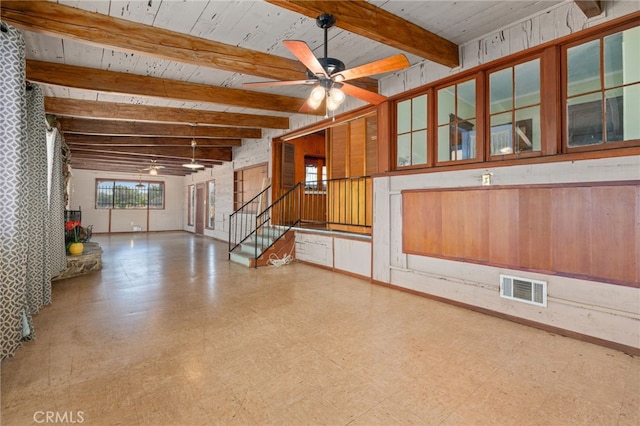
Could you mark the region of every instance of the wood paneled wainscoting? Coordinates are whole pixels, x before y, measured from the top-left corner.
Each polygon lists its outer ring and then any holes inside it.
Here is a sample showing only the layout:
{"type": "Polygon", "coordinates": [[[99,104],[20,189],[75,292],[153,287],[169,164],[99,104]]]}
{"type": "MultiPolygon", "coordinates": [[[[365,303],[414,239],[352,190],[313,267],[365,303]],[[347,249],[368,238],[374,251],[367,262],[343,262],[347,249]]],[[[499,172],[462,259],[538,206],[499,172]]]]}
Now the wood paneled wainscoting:
{"type": "Polygon", "coordinates": [[[403,224],[403,249],[405,253],[437,257],[606,282],[640,288],[640,181],[622,181],[618,182],[486,187],[408,190],[402,192],[403,224]]]}

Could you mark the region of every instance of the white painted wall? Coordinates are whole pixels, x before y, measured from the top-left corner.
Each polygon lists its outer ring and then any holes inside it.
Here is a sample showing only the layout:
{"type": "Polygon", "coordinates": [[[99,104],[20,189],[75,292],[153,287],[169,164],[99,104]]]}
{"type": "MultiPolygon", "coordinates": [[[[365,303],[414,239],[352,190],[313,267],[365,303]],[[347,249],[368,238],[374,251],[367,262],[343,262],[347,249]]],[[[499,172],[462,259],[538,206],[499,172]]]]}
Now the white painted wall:
{"type": "MultiPolygon", "coordinates": [[[[527,272],[406,254],[402,252],[402,226],[401,191],[411,189],[480,186],[480,175],[486,171],[493,172],[493,185],[509,185],[601,181],[640,180],[640,156],[532,165],[501,167],[491,164],[485,169],[468,170],[378,178],[374,179],[373,268],[373,279],[429,294],[618,343],[640,348],[640,289],[604,283],[527,272]],[[499,277],[501,273],[548,281],[548,306],[544,308],[499,298],[499,277]]],[[[451,70],[430,62],[425,62],[381,80],[380,87],[383,94],[390,96],[432,82],[441,78],[549,41],[626,14],[640,10],[640,2],[603,2],[605,13],[588,21],[573,2],[566,2],[538,15],[461,46],[461,67],[451,70]]]]}
{"type": "MultiPolygon", "coordinates": [[[[640,289],[590,281],[507,269],[406,254],[402,252],[402,190],[440,188],[478,187],[483,169],[387,177],[374,179],[373,280],[383,282],[557,327],[640,348],[640,289]],[[499,274],[514,275],[548,282],[548,306],[544,308],[499,298],[499,274]]],[[[521,185],[580,182],[640,180],[640,156],[626,157],[532,165],[493,167],[486,169],[493,173],[494,185],[521,185]]]]}
{"type": "Polygon", "coordinates": [[[593,18],[587,19],[573,1],[564,2],[550,8],[543,12],[501,29],[460,46],[460,58],[461,66],[454,69],[428,61],[424,61],[402,71],[391,74],[379,80],[379,92],[386,96],[392,96],[474,67],[542,44],[579,31],[640,10],[640,1],[617,0],[601,2],[604,10],[603,14],[593,18]]]}
{"type": "Polygon", "coordinates": [[[371,278],[371,237],[346,236],[334,233],[307,231],[295,231],[295,258],[302,261],[368,278],[371,278]]]}
{"type": "MultiPolygon", "coordinates": [[[[184,231],[195,232],[195,226],[188,226],[188,189],[189,185],[205,184],[205,202],[207,189],[206,182],[211,181],[215,181],[215,220],[214,229],[204,228],[204,235],[221,240],[227,241],[229,229],[228,224],[228,219],[230,214],[233,210],[233,164],[230,162],[207,169],[185,177],[181,179],[182,194],[181,196],[184,206],[181,216],[184,231]]],[[[206,212],[204,220],[206,221],[206,212]]]]}
{"type": "MultiPolygon", "coordinates": [[[[93,225],[93,232],[100,233],[109,232],[109,209],[95,209],[96,179],[108,179],[136,181],[140,179],[139,174],[105,172],[84,170],[72,170],[72,176],[70,180],[69,203],[69,210],[82,210],[82,220],[83,226],[93,225]]],[[[148,231],[158,231],[179,230],[183,228],[183,218],[184,202],[182,182],[182,177],[160,176],[143,175],[142,179],[146,181],[163,181],[165,185],[165,210],[149,210],[148,231]]],[[[111,232],[132,232],[134,226],[140,226],[142,231],[147,231],[147,210],[112,210],[111,225],[111,232]]]]}

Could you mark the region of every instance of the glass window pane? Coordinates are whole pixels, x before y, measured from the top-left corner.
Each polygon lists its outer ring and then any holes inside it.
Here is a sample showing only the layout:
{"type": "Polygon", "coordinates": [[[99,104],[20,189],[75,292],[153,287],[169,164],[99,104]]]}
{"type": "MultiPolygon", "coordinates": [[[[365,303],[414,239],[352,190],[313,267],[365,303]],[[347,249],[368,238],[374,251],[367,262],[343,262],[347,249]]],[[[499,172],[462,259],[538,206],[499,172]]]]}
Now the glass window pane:
{"type": "Polygon", "coordinates": [[[317,180],[317,172],[318,172],[316,167],[312,165],[306,165],[305,168],[305,182],[308,182],[317,180]]]}
{"type": "Polygon", "coordinates": [[[437,145],[438,157],[438,161],[448,161],[452,159],[451,154],[449,138],[450,139],[450,125],[446,125],[438,128],[438,138],[437,145]]]}
{"type": "Polygon", "coordinates": [[[397,136],[397,166],[400,167],[407,166],[411,165],[411,134],[405,134],[397,136]]]}
{"type": "Polygon", "coordinates": [[[491,116],[491,155],[504,155],[513,153],[512,138],[513,133],[512,122],[512,114],[510,112],[497,115],[491,116]]]}
{"type": "Polygon", "coordinates": [[[438,124],[450,123],[452,116],[455,116],[455,86],[451,86],[446,88],[438,90],[438,124]]]}
{"type": "Polygon", "coordinates": [[[213,229],[215,226],[215,186],[214,182],[208,182],[208,227],[213,229]]]}
{"type": "Polygon", "coordinates": [[[490,113],[494,114],[500,112],[508,111],[513,108],[512,77],[512,68],[508,68],[491,74],[490,75],[490,113]]]}
{"type": "Polygon", "coordinates": [[[640,139],[640,105],[640,83],[634,85],[607,91],[605,92],[606,104],[606,118],[607,142],[635,140],[640,139]]]}
{"type": "Polygon", "coordinates": [[[475,120],[468,120],[458,124],[457,134],[458,132],[458,142],[455,151],[455,159],[459,160],[462,159],[468,159],[475,158],[476,154],[476,141],[475,120]]]}
{"type": "Polygon", "coordinates": [[[412,135],[412,165],[421,164],[426,164],[427,160],[427,133],[425,129],[421,131],[415,132],[412,135]]]}
{"type": "Polygon", "coordinates": [[[600,43],[599,39],[567,49],[567,52],[568,96],[575,95],[601,89],[600,80],[600,51],[599,49],[600,43]]]}
{"type": "Polygon", "coordinates": [[[417,130],[426,129],[427,125],[427,95],[423,95],[412,99],[412,130],[417,130]]]}
{"type": "Polygon", "coordinates": [[[619,86],[623,84],[623,79],[622,64],[623,60],[622,56],[622,33],[617,33],[604,38],[604,57],[605,79],[605,87],[607,88],[619,86]]]}
{"type": "Polygon", "coordinates": [[[535,60],[520,64],[514,67],[515,91],[515,103],[517,108],[536,104],[540,103],[540,66],[539,59],[535,59],[535,60]]]}
{"type": "Polygon", "coordinates": [[[399,134],[409,132],[411,128],[411,99],[397,103],[397,133],[399,134]]]}
{"type": "Polygon", "coordinates": [[[623,141],[624,139],[623,124],[624,109],[623,102],[624,104],[623,88],[618,88],[616,89],[605,91],[606,130],[606,141],[609,142],[623,141]]]}
{"type": "Polygon", "coordinates": [[[540,111],[540,107],[537,106],[529,108],[523,109],[515,111],[515,116],[516,124],[514,129],[515,133],[515,148],[516,152],[522,152],[541,151],[540,111]]]}
{"type": "Polygon", "coordinates": [[[458,85],[458,97],[457,116],[461,119],[469,119],[475,117],[475,80],[471,80],[466,82],[465,82],[458,85]]]}
{"type": "Polygon", "coordinates": [[[597,93],[574,98],[568,100],[567,116],[568,126],[568,146],[572,147],[598,144],[602,142],[602,105],[601,92],[597,93]]]}
{"type": "Polygon", "coordinates": [[[604,56],[605,78],[605,87],[609,88],[640,81],[640,55],[636,52],[640,52],[640,26],[638,26],[604,38],[604,56]]]}

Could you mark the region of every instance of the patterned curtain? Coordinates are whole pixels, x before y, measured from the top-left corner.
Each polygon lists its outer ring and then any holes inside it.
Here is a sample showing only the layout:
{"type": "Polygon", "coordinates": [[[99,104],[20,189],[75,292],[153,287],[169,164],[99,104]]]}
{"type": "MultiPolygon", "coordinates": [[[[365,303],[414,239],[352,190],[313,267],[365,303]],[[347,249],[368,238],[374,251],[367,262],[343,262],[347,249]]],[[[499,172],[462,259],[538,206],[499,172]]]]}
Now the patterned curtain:
{"type": "Polygon", "coordinates": [[[28,311],[27,304],[27,289],[25,283],[28,240],[27,231],[27,199],[24,195],[27,189],[28,163],[27,153],[25,69],[25,48],[24,41],[18,30],[2,22],[0,34],[0,141],[0,178],[2,190],[0,191],[0,358],[12,355],[19,346],[23,336],[23,319],[28,311]]]}
{"type": "Polygon", "coordinates": [[[0,358],[11,356],[23,341],[34,337],[32,318],[42,306],[51,303],[51,273],[61,267],[60,251],[64,254],[64,242],[56,249],[54,240],[61,241],[58,232],[64,232],[60,190],[62,177],[61,164],[52,177],[59,174],[56,194],[52,194],[52,200],[57,199],[55,209],[50,209],[48,189],[48,160],[46,135],[47,127],[44,109],[44,98],[41,90],[37,85],[25,85],[25,45],[21,35],[15,28],[0,22],[0,165],[0,254],[0,358]]]}
{"type": "MultiPolygon", "coordinates": [[[[47,125],[44,107],[44,97],[40,88],[35,85],[29,85],[26,90],[27,110],[27,141],[26,149],[28,156],[27,201],[28,219],[27,239],[28,243],[27,272],[26,281],[28,306],[30,315],[26,315],[29,321],[39,310],[43,306],[51,303],[51,296],[50,255],[48,251],[49,230],[48,179],[47,142],[46,137],[47,125]]],[[[32,337],[33,327],[30,323],[30,337],[32,337]]]]}
{"type": "Polygon", "coordinates": [[[50,266],[49,277],[53,277],[65,270],[67,265],[65,245],[64,210],[65,210],[64,191],[64,184],[62,152],[62,137],[59,131],[53,128],[54,138],[52,151],[53,155],[51,173],[51,188],[49,196],[49,225],[48,251],[51,255],[49,266],[50,266]]]}

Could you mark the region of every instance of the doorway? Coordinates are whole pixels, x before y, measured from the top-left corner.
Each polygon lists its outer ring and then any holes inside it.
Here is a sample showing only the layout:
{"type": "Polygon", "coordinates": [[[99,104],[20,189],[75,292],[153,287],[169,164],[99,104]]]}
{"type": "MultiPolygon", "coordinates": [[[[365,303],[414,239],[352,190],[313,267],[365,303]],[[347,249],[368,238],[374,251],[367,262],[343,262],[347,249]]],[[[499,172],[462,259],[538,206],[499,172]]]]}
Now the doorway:
{"type": "Polygon", "coordinates": [[[205,187],[203,183],[201,183],[196,185],[196,204],[195,233],[198,235],[204,235],[205,206],[205,187]]]}

